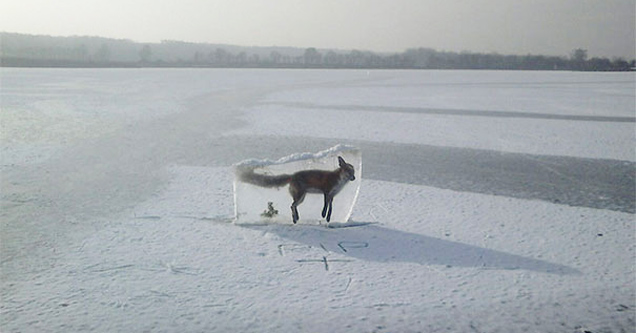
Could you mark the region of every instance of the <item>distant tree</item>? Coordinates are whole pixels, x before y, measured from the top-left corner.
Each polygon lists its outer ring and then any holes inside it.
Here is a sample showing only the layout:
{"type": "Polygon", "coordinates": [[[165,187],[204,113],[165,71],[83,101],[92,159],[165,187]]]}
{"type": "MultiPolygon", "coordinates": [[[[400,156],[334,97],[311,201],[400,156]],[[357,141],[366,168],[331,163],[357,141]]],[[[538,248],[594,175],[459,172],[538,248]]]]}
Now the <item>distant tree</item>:
{"type": "Polygon", "coordinates": [[[590,59],[588,62],[588,66],[590,70],[597,71],[602,71],[612,67],[610,66],[612,65],[610,60],[606,58],[595,58],[597,57],[590,59]]]}
{"type": "Polygon", "coordinates": [[[324,63],[329,66],[337,66],[342,65],[341,57],[337,53],[333,51],[329,51],[324,57],[324,63]]]}
{"type": "Polygon", "coordinates": [[[579,48],[574,50],[573,49],[571,56],[572,60],[580,62],[583,62],[587,60],[588,55],[588,51],[584,49],[579,48]]]}
{"type": "Polygon", "coordinates": [[[206,57],[204,53],[199,51],[196,51],[193,57],[193,61],[198,64],[206,62],[206,57]]]}
{"type": "Polygon", "coordinates": [[[412,66],[416,68],[430,68],[432,59],[437,53],[435,50],[428,48],[419,48],[417,49],[410,49],[405,52],[404,55],[405,60],[409,66],[412,66]]]}
{"type": "Polygon", "coordinates": [[[364,57],[364,53],[358,50],[352,50],[347,56],[347,65],[354,67],[361,68],[359,67],[364,67],[365,61],[364,57]]]}
{"type": "Polygon", "coordinates": [[[229,63],[229,60],[231,57],[230,53],[229,53],[225,50],[221,48],[217,48],[214,54],[215,62],[218,64],[225,64],[229,63]]]}
{"type": "Polygon", "coordinates": [[[406,65],[405,58],[403,54],[395,54],[388,56],[385,60],[386,66],[390,68],[401,68],[406,67],[406,65]]]}
{"type": "Polygon", "coordinates": [[[236,63],[243,65],[247,63],[247,57],[248,59],[246,52],[240,52],[240,53],[236,55],[235,60],[236,63]]]}
{"type": "Polygon", "coordinates": [[[279,64],[281,62],[283,55],[280,53],[276,51],[272,51],[270,54],[270,58],[271,62],[275,64],[279,64]]]}
{"type": "Polygon", "coordinates": [[[622,58],[617,58],[612,61],[611,69],[617,71],[625,71],[630,70],[630,63],[625,60],[622,58]]]}
{"type": "Polygon", "coordinates": [[[253,54],[249,56],[248,62],[253,65],[256,65],[260,64],[260,56],[257,54],[253,54]]]}
{"type": "Polygon", "coordinates": [[[322,59],[322,55],[314,48],[308,48],[305,50],[304,57],[304,61],[305,65],[315,65],[320,64],[322,59]]]}
{"type": "Polygon", "coordinates": [[[150,46],[148,45],[144,45],[141,49],[139,53],[140,58],[142,62],[150,62],[152,57],[152,51],[150,46]]]}
{"type": "Polygon", "coordinates": [[[89,52],[88,51],[88,47],[83,43],[82,43],[75,48],[76,57],[76,60],[82,61],[86,61],[88,57],[89,52]]]}
{"type": "Polygon", "coordinates": [[[583,70],[587,69],[586,64],[587,59],[588,55],[587,50],[579,48],[572,51],[571,56],[572,69],[579,70],[583,70]]]}
{"type": "Polygon", "coordinates": [[[111,56],[111,52],[110,49],[106,43],[102,43],[100,47],[96,52],[94,56],[95,60],[98,62],[106,62],[110,61],[111,56]]]}

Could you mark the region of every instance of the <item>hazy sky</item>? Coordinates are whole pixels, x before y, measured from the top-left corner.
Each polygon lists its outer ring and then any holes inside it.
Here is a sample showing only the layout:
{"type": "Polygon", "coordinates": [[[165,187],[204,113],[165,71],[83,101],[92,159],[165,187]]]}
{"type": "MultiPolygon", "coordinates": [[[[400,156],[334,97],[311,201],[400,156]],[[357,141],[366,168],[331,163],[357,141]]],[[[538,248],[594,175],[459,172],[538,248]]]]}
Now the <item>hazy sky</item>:
{"type": "Polygon", "coordinates": [[[503,54],[542,54],[567,56],[575,48],[586,48],[590,56],[635,58],[636,0],[7,0],[0,5],[0,31],[62,36],[85,35],[132,39],[141,42],[157,42],[161,40],[180,40],[194,42],[224,43],[251,46],[290,46],[400,52],[413,47],[430,47],[438,50],[455,51],[497,52],[503,54]]]}

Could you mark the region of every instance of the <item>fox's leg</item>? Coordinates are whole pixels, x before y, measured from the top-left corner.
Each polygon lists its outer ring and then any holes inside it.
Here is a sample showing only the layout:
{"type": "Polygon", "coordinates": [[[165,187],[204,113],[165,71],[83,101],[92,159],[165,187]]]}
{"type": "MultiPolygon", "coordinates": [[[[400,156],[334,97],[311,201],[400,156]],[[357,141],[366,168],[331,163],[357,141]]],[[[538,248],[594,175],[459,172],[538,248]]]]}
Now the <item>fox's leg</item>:
{"type": "Polygon", "coordinates": [[[304,193],[301,196],[297,197],[295,197],[293,202],[291,206],[293,223],[297,223],[299,216],[297,208],[297,206],[303,202],[305,196],[304,193]]]}
{"type": "Polygon", "coordinates": [[[326,192],[324,195],[324,205],[322,211],[322,217],[325,218],[327,211],[329,203],[329,196],[326,192]]]}
{"type": "Polygon", "coordinates": [[[328,193],[324,193],[324,204],[322,212],[322,217],[325,218],[326,216],[327,223],[328,221],[329,223],[332,210],[332,208],[333,196],[328,193]]]}
{"type": "Polygon", "coordinates": [[[291,208],[292,214],[292,220],[294,224],[296,224],[299,218],[298,212],[296,206],[297,208],[297,203],[294,201],[292,204],[291,208]]]}
{"type": "Polygon", "coordinates": [[[290,186],[290,194],[292,195],[293,201],[291,207],[293,223],[294,223],[295,225],[299,218],[299,215],[297,210],[297,206],[302,203],[305,197],[305,191],[300,190],[295,186],[290,186]]]}
{"type": "Polygon", "coordinates": [[[331,195],[328,201],[328,210],[326,220],[327,222],[331,222],[330,221],[332,210],[332,206],[333,198],[331,195]]]}

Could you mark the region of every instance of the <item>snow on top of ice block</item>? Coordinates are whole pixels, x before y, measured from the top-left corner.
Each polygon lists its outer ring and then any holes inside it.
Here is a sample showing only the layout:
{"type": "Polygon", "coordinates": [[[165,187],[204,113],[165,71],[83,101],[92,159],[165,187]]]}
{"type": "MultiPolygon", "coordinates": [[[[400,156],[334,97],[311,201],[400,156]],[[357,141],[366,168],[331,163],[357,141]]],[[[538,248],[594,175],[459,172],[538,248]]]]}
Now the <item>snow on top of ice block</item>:
{"type": "Polygon", "coordinates": [[[338,144],[338,145],[316,153],[308,153],[308,152],[292,154],[281,158],[275,161],[268,159],[246,159],[233,165],[236,167],[252,167],[254,168],[272,165],[277,165],[306,160],[311,160],[323,158],[331,155],[358,150],[358,148],[350,145],[338,144]]]}

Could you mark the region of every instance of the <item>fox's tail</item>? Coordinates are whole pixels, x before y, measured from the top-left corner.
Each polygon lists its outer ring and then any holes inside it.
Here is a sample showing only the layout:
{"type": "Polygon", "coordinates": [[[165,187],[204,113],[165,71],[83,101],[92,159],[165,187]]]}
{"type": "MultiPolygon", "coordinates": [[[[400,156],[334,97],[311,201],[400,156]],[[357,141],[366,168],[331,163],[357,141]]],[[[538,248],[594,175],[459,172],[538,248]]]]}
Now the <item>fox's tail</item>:
{"type": "Polygon", "coordinates": [[[255,173],[253,169],[249,168],[245,169],[237,168],[236,172],[240,181],[255,185],[262,187],[266,187],[270,188],[275,187],[280,187],[290,183],[291,179],[291,175],[284,174],[275,176],[255,173]]]}

